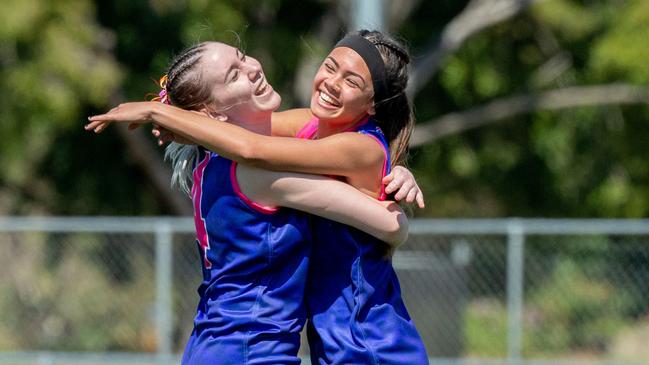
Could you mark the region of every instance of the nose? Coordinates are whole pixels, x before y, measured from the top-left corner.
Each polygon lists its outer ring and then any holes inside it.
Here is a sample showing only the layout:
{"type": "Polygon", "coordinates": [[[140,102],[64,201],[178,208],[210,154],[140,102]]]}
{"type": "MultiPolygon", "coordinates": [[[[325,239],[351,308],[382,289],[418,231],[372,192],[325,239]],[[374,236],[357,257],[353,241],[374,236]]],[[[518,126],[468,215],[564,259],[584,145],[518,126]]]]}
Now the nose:
{"type": "Polygon", "coordinates": [[[339,75],[334,75],[324,80],[324,84],[327,89],[327,91],[333,94],[338,94],[340,91],[340,83],[342,79],[339,75]]]}
{"type": "Polygon", "coordinates": [[[257,81],[262,75],[262,70],[260,66],[261,65],[253,64],[246,64],[245,66],[245,70],[244,70],[248,76],[249,80],[253,82],[257,81]]]}

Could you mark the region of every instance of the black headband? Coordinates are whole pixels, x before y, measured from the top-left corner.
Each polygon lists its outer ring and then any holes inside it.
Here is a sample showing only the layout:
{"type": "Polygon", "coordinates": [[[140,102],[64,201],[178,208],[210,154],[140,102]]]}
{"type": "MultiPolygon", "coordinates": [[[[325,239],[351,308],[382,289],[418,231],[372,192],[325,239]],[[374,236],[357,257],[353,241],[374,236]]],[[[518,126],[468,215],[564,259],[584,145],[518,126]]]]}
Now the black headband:
{"type": "Polygon", "coordinates": [[[344,38],[337,43],[334,48],[342,47],[346,47],[351,49],[358,53],[367,65],[369,69],[373,84],[374,90],[374,102],[377,103],[385,99],[387,92],[387,86],[385,81],[386,77],[385,68],[383,59],[375,45],[365,38],[359,35],[354,34],[344,38]]]}

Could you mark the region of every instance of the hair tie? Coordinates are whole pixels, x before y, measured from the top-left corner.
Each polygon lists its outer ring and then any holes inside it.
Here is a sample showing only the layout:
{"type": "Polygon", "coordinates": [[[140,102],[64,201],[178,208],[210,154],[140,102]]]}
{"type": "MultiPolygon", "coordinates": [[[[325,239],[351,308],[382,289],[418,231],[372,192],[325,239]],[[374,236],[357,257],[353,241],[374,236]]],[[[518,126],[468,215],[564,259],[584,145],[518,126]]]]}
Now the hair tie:
{"type": "Polygon", "coordinates": [[[157,101],[161,102],[165,104],[171,104],[170,100],[169,100],[167,88],[168,76],[165,74],[160,78],[159,83],[161,90],[158,94],[158,96],[153,98],[152,101],[157,101]]]}

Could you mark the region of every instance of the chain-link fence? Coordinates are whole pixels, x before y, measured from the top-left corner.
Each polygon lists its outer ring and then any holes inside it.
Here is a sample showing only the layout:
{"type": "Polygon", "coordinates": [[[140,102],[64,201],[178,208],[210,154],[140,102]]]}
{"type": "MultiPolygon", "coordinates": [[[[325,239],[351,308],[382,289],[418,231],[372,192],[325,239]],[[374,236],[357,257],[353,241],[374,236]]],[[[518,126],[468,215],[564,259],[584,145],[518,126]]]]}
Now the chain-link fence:
{"type": "MultiPolygon", "coordinates": [[[[425,342],[432,364],[649,364],[649,220],[508,220],[413,220],[410,239],[395,255],[393,262],[400,279],[404,300],[425,342]]],[[[200,269],[191,220],[163,218],[0,218],[0,363],[21,364],[158,364],[177,363],[191,328],[197,298],[196,289],[200,281],[200,269]]],[[[304,358],[309,350],[304,345],[304,358]]]]}

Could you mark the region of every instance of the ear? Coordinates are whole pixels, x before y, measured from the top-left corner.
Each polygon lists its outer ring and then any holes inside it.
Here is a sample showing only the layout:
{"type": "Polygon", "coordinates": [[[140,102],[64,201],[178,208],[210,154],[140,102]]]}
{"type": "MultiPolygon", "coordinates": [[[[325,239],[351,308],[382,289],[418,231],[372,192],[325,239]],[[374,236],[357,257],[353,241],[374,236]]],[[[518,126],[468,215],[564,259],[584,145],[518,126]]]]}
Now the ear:
{"type": "Polygon", "coordinates": [[[212,111],[205,107],[203,107],[198,111],[213,119],[218,120],[216,121],[226,122],[228,119],[227,115],[224,114],[219,112],[212,111]]]}
{"type": "Polygon", "coordinates": [[[375,107],[373,103],[372,104],[368,109],[367,113],[371,116],[375,115],[376,113],[375,107]]]}
{"type": "Polygon", "coordinates": [[[225,122],[228,121],[228,117],[225,114],[217,112],[212,112],[208,115],[212,118],[216,120],[221,122],[225,122]]]}

